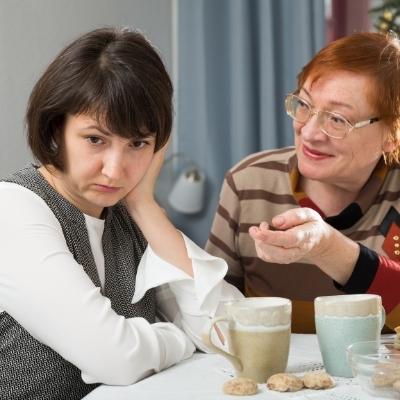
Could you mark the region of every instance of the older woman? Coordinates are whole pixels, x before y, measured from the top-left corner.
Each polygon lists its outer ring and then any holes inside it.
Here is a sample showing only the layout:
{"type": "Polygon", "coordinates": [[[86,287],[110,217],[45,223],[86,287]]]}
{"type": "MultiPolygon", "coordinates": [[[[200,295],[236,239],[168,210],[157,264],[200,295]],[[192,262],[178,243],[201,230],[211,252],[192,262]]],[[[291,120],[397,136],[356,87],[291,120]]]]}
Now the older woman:
{"type": "Polygon", "coordinates": [[[191,356],[195,348],[193,343],[201,347],[201,337],[204,324],[217,313],[220,300],[242,295],[223,280],[227,268],[225,262],[207,254],[175,229],[153,198],[154,184],[162,163],[172,124],[172,86],[162,61],[153,47],[137,32],[110,29],[96,30],[80,37],[62,51],[50,65],[33,89],[27,113],[28,140],[37,162],[3,179],[0,185],[0,258],[0,396],[2,400],[80,399],[101,383],[116,385],[129,384],[191,356]]]}
{"type": "Polygon", "coordinates": [[[304,67],[298,77],[298,88],[285,99],[286,112],[293,120],[295,146],[251,155],[236,165],[226,174],[219,205],[206,249],[213,254],[225,258],[229,266],[228,279],[249,296],[282,296],[293,299],[293,330],[299,332],[313,332],[313,301],[316,296],[349,293],[375,293],[381,295],[387,315],[386,324],[392,328],[400,323],[400,171],[399,167],[400,103],[400,42],[396,37],[375,33],[361,33],[342,38],[326,46],[304,67]]]}

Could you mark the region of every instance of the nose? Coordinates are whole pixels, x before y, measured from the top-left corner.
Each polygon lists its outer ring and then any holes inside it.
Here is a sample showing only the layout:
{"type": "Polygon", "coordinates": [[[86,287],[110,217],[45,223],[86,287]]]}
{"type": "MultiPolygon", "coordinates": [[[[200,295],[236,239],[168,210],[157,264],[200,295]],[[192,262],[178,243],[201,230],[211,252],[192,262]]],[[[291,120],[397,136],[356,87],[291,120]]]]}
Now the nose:
{"type": "Polygon", "coordinates": [[[327,138],[326,134],[322,131],[320,126],[319,115],[317,111],[312,111],[309,120],[300,128],[300,132],[303,138],[309,140],[326,140],[327,138]]]}
{"type": "Polygon", "coordinates": [[[107,177],[111,181],[115,181],[119,180],[122,176],[123,172],[123,156],[120,152],[116,151],[110,151],[104,156],[102,166],[102,174],[107,177]]]}

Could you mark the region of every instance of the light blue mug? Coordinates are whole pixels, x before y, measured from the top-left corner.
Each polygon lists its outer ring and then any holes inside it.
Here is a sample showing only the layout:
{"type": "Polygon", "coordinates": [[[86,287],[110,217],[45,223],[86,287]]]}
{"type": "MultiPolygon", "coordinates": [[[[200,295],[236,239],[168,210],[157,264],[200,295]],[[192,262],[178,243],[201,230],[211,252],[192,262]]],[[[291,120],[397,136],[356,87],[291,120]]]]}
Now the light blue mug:
{"type": "Polygon", "coordinates": [[[325,369],[330,374],[334,376],[345,377],[353,377],[352,372],[347,359],[346,349],[350,344],[361,341],[373,341],[379,339],[385,320],[385,314],[380,296],[371,294],[357,294],[353,295],[342,295],[317,297],[314,302],[316,330],[320,349],[325,369]]]}

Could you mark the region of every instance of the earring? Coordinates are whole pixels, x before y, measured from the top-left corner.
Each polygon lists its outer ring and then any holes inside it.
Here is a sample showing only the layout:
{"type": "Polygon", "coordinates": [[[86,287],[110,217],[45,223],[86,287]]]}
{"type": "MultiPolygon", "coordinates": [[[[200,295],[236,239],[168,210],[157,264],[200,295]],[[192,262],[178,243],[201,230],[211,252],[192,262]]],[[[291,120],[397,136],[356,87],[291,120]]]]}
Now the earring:
{"type": "Polygon", "coordinates": [[[58,151],[58,145],[54,139],[52,139],[50,145],[50,149],[55,153],[59,152],[58,151]]]}

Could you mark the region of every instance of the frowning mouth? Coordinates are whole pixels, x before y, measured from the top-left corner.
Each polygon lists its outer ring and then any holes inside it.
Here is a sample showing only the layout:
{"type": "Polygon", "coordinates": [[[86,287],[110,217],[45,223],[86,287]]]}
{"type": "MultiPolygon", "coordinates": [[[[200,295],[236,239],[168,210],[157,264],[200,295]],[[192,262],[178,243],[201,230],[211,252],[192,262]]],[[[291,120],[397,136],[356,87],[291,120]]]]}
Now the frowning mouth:
{"type": "Polygon", "coordinates": [[[120,187],[106,186],[108,185],[95,184],[96,191],[97,190],[101,192],[110,193],[114,193],[119,191],[120,189],[120,187]]]}

